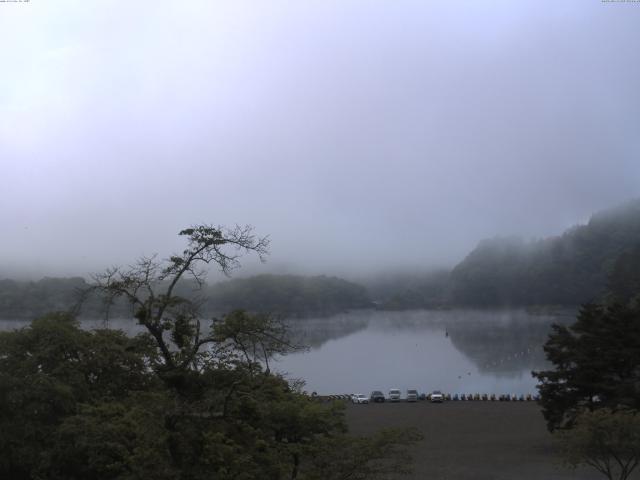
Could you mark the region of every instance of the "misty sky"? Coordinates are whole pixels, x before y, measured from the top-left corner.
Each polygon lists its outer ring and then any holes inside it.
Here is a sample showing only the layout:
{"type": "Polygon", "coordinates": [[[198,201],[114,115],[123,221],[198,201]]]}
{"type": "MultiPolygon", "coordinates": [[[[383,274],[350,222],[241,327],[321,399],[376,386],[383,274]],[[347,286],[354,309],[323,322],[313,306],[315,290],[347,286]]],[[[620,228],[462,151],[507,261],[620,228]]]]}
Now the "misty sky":
{"type": "Polygon", "coordinates": [[[266,266],[249,265],[249,271],[296,271],[331,274],[456,263],[481,239],[499,234],[544,237],[586,220],[592,212],[640,195],[640,3],[604,3],[599,0],[336,1],[68,1],[32,0],[28,3],[0,3],[0,276],[84,274],[155,252],[165,255],[180,247],[176,232],[192,223],[249,224],[272,239],[271,255],[266,266]]]}

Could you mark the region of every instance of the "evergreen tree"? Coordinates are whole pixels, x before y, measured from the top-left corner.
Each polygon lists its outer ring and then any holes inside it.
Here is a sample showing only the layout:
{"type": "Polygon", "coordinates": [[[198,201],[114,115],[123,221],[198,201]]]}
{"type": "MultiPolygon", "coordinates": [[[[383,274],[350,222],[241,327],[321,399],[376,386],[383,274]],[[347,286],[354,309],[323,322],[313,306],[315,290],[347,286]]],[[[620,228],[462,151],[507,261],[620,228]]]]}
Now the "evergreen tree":
{"type": "Polygon", "coordinates": [[[577,414],[583,409],[594,410],[607,407],[614,410],[625,407],[640,411],[640,311],[632,306],[620,304],[600,305],[593,304],[583,306],[575,323],[569,327],[554,325],[553,331],[544,347],[548,359],[555,369],[533,373],[541,382],[539,388],[544,415],[550,430],[571,426],[577,414]]]}

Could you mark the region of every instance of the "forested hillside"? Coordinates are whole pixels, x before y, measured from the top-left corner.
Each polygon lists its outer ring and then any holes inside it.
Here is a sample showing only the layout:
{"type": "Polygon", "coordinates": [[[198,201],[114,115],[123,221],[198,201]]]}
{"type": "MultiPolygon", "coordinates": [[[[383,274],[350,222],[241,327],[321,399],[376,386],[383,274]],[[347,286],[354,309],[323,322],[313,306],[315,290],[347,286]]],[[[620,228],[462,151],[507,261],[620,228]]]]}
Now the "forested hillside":
{"type": "Polygon", "coordinates": [[[79,301],[78,292],[89,287],[82,277],[73,277],[71,278],[45,278],[35,282],[21,282],[8,279],[0,280],[0,318],[9,319],[31,319],[52,311],[69,310],[79,301]]]}
{"type": "Polygon", "coordinates": [[[253,311],[263,311],[295,316],[328,315],[351,309],[371,307],[371,303],[366,289],[360,285],[336,277],[318,276],[310,277],[291,275],[260,275],[247,278],[230,280],[213,285],[207,293],[208,298],[207,309],[216,312],[223,312],[238,308],[253,311]]]}
{"type": "Polygon", "coordinates": [[[640,201],[636,200],[621,206],[595,214],[587,224],[574,227],[560,236],[534,241],[526,241],[516,238],[497,238],[483,241],[460,263],[452,271],[449,280],[449,301],[456,305],[489,306],[526,305],[576,305],[600,298],[606,290],[608,279],[621,255],[629,255],[640,243],[640,201]]]}
{"type": "MultiPolygon", "coordinates": [[[[175,291],[178,296],[191,299],[202,298],[206,301],[200,308],[203,315],[219,315],[235,309],[244,309],[256,312],[268,312],[291,316],[323,316],[348,310],[372,306],[366,288],[339,278],[322,276],[310,277],[287,275],[262,275],[254,277],[231,280],[204,287],[203,291],[198,291],[194,283],[180,282],[175,291]]],[[[86,296],[80,309],[78,304],[82,293],[91,286],[81,277],[68,278],[45,278],[38,281],[20,282],[6,279],[0,281],[0,319],[32,319],[52,311],[78,310],[81,316],[99,318],[105,315],[106,309],[105,299],[97,294],[86,296]]],[[[114,317],[131,316],[131,307],[121,299],[110,306],[109,314],[114,317]]]]}
{"type": "Polygon", "coordinates": [[[364,284],[380,309],[389,310],[420,309],[433,309],[445,306],[450,271],[445,269],[423,272],[399,272],[391,273],[364,280],[364,284]]]}

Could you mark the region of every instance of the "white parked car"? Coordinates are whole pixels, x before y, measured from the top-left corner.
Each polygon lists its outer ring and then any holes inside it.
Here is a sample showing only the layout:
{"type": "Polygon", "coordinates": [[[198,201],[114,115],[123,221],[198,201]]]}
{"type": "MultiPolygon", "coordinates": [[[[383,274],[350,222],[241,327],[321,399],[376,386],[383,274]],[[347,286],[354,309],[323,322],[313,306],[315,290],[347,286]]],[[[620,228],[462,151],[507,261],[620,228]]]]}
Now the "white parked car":
{"type": "Polygon", "coordinates": [[[389,400],[392,402],[398,402],[400,401],[401,393],[399,389],[393,389],[389,390],[389,400]]]}
{"type": "Polygon", "coordinates": [[[430,401],[433,403],[442,403],[444,399],[444,394],[443,396],[442,392],[435,390],[437,391],[433,391],[430,395],[430,401]]]}
{"type": "Polygon", "coordinates": [[[365,403],[369,403],[369,397],[363,394],[352,394],[351,399],[352,403],[360,404],[365,403]]]}

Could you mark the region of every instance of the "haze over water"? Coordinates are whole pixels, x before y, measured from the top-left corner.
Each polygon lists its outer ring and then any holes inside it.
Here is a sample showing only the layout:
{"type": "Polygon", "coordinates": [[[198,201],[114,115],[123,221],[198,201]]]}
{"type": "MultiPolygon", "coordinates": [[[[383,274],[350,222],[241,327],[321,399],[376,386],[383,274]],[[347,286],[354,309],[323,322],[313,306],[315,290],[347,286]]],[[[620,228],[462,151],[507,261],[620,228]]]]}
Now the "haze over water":
{"type": "Polygon", "coordinates": [[[307,352],[282,357],[275,368],[293,378],[299,377],[306,380],[306,390],[323,394],[368,393],[375,389],[387,392],[390,388],[417,389],[422,393],[437,389],[451,393],[510,393],[520,394],[535,393],[536,382],[530,371],[545,368],[546,364],[542,347],[553,323],[566,322],[569,317],[531,315],[521,311],[502,311],[498,312],[453,310],[449,311],[372,312],[361,312],[336,316],[331,318],[301,321],[294,325],[303,342],[311,346],[307,352]]]}

